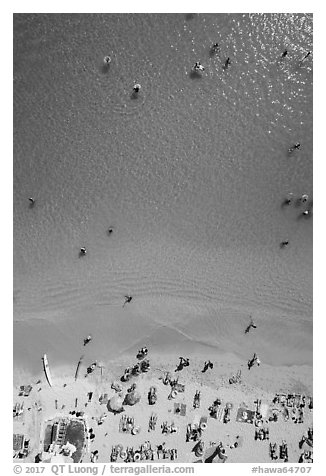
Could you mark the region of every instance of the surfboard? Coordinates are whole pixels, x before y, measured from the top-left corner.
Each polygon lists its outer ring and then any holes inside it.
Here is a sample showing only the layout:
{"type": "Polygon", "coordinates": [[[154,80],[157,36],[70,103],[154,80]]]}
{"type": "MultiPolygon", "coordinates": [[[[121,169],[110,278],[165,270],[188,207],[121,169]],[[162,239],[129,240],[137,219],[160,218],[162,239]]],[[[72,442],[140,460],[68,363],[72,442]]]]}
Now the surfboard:
{"type": "Polygon", "coordinates": [[[77,380],[79,373],[80,367],[84,357],[84,356],[83,354],[80,358],[78,363],[77,366],[75,374],[75,381],[77,380]]]}
{"type": "Polygon", "coordinates": [[[42,359],[43,361],[43,365],[46,378],[50,387],[52,387],[52,380],[49,367],[47,356],[45,353],[42,359]]]}

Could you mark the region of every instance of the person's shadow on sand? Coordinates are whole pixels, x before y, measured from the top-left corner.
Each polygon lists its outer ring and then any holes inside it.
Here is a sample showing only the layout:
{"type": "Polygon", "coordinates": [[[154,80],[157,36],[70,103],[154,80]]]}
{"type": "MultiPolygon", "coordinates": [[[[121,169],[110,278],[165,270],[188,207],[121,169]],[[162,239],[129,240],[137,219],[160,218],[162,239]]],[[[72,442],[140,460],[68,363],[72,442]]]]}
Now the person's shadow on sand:
{"type": "Polygon", "coordinates": [[[202,79],[202,74],[200,72],[193,70],[189,72],[189,75],[190,79],[195,80],[202,79]]]}

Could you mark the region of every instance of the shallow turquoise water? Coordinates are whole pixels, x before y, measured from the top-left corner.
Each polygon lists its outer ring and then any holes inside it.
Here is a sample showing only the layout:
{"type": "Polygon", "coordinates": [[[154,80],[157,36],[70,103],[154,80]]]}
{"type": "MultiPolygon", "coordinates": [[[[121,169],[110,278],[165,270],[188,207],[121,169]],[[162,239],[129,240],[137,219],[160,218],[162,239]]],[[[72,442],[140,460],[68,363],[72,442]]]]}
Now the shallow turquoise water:
{"type": "Polygon", "coordinates": [[[180,14],[120,15],[27,15],[14,16],[14,340],[16,364],[36,369],[43,351],[63,361],[73,357],[85,332],[98,334],[98,351],[103,356],[131,350],[145,340],[162,351],[176,345],[198,350],[211,347],[245,356],[254,345],[269,363],[306,363],[312,361],[312,220],[300,219],[301,207],[280,207],[287,192],[312,194],[312,57],[300,65],[300,60],[312,46],[312,15],[292,14],[253,15],[199,14],[192,17],[180,14]],[[251,313],[260,324],[255,341],[243,342],[242,331],[251,313]],[[203,77],[192,79],[188,74],[197,60],[205,66],[203,77]],[[124,294],[134,295],[133,307],[121,309],[124,294]],[[131,99],[132,86],[136,81],[143,85],[138,99],[131,99]],[[298,140],[303,146],[289,158],[287,148],[298,140]],[[113,58],[109,70],[103,70],[103,57],[108,54],[113,58]],[[220,43],[220,53],[210,56],[210,45],[220,43]],[[78,259],[79,247],[87,246],[87,258],[78,259]],[[36,207],[29,210],[27,197],[36,197],[36,207]],[[280,251],[279,242],[290,239],[290,247],[280,251]],[[228,71],[222,68],[226,57],[232,58],[228,71]],[[279,59],[285,48],[289,53],[283,62],[279,59]],[[112,225],[115,232],[109,237],[105,231],[112,225]]]}

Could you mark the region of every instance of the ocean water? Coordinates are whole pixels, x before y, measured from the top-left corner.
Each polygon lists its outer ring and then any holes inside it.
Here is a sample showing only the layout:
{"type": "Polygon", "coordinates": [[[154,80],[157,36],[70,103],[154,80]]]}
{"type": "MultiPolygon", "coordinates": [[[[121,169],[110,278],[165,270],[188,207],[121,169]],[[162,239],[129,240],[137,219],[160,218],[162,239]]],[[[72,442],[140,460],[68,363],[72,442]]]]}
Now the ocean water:
{"type": "Polygon", "coordinates": [[[312,55],[300,64],[304,55],[313,49],[313,15],[307,14],[14,14],[14,238],[14,365],[36,373],[40,368],[42,354],[46,351],[53,366],[79,358],[82,339],[88,332],[94,335],[94,346],[89,351],[89,358],[109,359],[130,352],[145,344],[158,352],[229,352],[247,359],[257,351],[262,361],[277,365],[312,363],[312,256],[313,220],[302,218],[303,205],[281,206],[289,191],[297,197],[308,193],[311,207],[313,190],[312,55]],[[258,325],[255,333],[243,336],[251,314],[258,325]],[[197,60],[206,68],[201,78],[189,73],[197,60]],[[138,98],[131,98],[132,88],[137,81],[142,87],[138,98]],[[301,149],[288,156],[287,149],[296,142],[301,142],[301,149]],[[209,47],[218,41],[221,51],[211,56],[209,47]],[[122,308],[126,294],[132,295],[134,301],[122,308]],[[108,69],[103,66],[105,54],[113,59],[108,69]],[[87,246],[87,256],[79,259],[80,246],[87,246]],[[30,210],[28,200],[32,195],[37,203],[30,210]],[[281,250],[280,242],[288,238],[290,245],[281,250]],[[232,60],[228,69],[222,70],[227,56],[232,60]],[[283,50],[288,49],[288,56],[281,60],[283,50]],[[107,228],[115,229],[109,237],[107,228]]]}

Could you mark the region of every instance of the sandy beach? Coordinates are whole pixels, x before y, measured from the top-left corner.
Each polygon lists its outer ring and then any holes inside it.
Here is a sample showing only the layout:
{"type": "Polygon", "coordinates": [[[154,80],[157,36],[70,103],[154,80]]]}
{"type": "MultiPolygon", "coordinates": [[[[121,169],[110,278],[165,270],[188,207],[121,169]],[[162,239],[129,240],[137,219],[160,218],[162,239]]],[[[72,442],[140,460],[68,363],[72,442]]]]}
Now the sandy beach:
{"type": "MultiPolygon", "coordinates": [[[[257,399],[269,405],[269,416],[272,409],[278,406],[272,403],[276,394],[291,394],[312,396],[312,372],[309,366],[274,367],[263,365],[248,370],[247,365],[235,358],[227,355],[217,360],[212,359],[214,367],[202,373],[204,361],[201,356],[191,356],[189,367],[175,373],[179,359],[178,354],[168,357],[150,356],[151,370],[125,383],[121,383],[123,395],[127,394],[127,390],[134,382],[142,399],[133,406],[124,405],[124,412],[116,415],[109,411],[106,404],[100,404],[100,395],[107,394],[109,399],[117,393],[111,387],[111,383],[119,381],[125,367],[135,362],[130,361],[108,362],[102,369],[102,376],[99,368],[86,377],[86,363],[82,367],[77,381],[74,380],[75,367],[57,368],[53,374],[53,387],[49,387],[43,374],[40,378],[40,383],[25,380],[24,384],[31,384],[33,389],[29,397],[17,397],[18,385],[14,388],[14,401],[25,401],[24,419],[16,423],[16,432],[21,428],[31,439],[31,451],[26,461],[34,461],[36,455],[42,452],[42,436],[45,421],[52,419],[56,416],[67,416],[71,412],[83,411],[89,428],[93,429],[96,438],[88,442],[89,451],[84,455],[83,462],[89,462],[93,451],[98,451],[98,462],[110,462],[112,448],[119,445],[136,449],[149,440],[157,461],[157,448],[164,443],[167,449],[177,449],[177,456],[173,462],[202,462],[202,458],[196,456],[192,449],[197,445],[195,441],[186,442],[186,428],[189,423],[198,422],[201,417],[208,417],[207,426],[200,439],[205,443],[205,452],[212,445],[222,442],[225,449],[228,463],[245,462],[271,462],[269,443],[275,443],[279,446],[285,439],[288,447],[288,462],[297,463],[302,452],[299,447],[299,443],[312,425],[313,411],[305,407],[303,423],[293,423],[291,409],[289,421],[285,421],[281,413],[277,422],[268,421],[268,415],[264,419],[264,425],[269,428],[269,439],[263,441],[255,440],[255,424],[236,422],[238,408],[245,407],[255,412],[257,399]],[[230,421],[226,423],[210,417],[208,409],[218,397],[224,406],[227,402],[232,403],[230,421]],[[179,382],[185,386],[185,390],[172,399],[167,399],[170,392],[170,385],[164,385],[162,379],[167,372],[171,372],[174,378],[179,377],[179,382]],[[123,415],[134,418],[135,426],[140,428],[136,435],[119,431],[119,421],[123,415]],[[165,421],[176,425],[177,432],[169,434],[162,434],[161,424],[165,421]],[[151,385],[157,388],[157,402],[153,405],[149,405],[147,396],[151,385]],[[174,403],[186,403],[186,412],[185,416],[174,413],[174,403]],[[155,412],[158,418],[155,431],[148,432],[149,417],[155,412]],[[228,379],[241,369],[242,383],[230,384],[228,379]],[[200,408],[193,408],[193,400],[196,391],[201,391],[200,408]],[[240,447],[230,448],[238,439],[242,439],[240,447]],[[103,417],[103,423],[99,425],[97,420],[103,417]],[[92,392],[91,403],[88,396],[89,392],[92,392]]],[[[170,462],[167,456],[164,462],[170,462]]],[[[218,456],[213,462],[219,462],[218,456]]],[[[124,462],[119,457],[117,462],[124,462]]]]}

